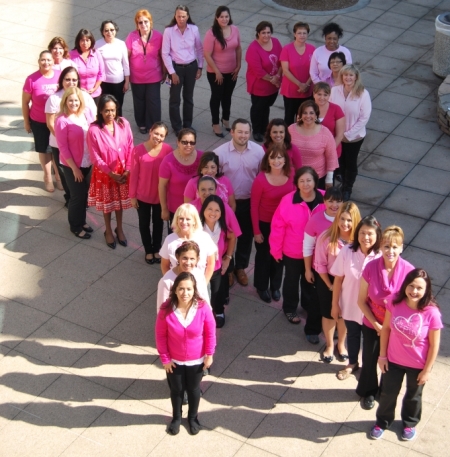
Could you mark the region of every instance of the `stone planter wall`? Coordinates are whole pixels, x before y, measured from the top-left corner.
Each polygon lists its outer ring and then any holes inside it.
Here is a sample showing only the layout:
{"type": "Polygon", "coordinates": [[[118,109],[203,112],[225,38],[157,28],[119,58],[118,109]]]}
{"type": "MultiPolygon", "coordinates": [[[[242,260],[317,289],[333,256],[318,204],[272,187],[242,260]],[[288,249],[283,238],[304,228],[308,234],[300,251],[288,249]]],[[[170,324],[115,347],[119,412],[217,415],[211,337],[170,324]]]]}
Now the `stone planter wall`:
{"type": "Polygon", "coordinates": [[[450,110],[449,112],[450,104],[450,74],[440,86],[438,90],[438,100],[437,107],[438,123],[441,130],[448,135],[450,135],[450,110]]]}

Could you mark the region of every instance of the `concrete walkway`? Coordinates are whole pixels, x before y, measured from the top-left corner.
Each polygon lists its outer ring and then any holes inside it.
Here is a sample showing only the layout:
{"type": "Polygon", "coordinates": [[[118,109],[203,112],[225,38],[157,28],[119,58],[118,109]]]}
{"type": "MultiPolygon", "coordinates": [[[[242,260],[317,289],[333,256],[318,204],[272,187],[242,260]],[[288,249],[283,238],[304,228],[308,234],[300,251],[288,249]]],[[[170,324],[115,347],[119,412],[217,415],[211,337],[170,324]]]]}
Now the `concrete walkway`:
{"type": "MultiPolygon", "coordinates": [[[[80,27],[92,29],[98,38],[100,21],[111,18],[118,22],[122,39],[134,28],[133,16],[143,3],[137,0],[0,0],[0,330],[0,456],[98,456],[167,456],[172,455],[229,457],[371,455],[409,456],[449,456],[450,306],[450,138],[439,131],[436,122],[436,92],[441,80],[431,72],[435,16],[450,9],[449,0],[372,0],[366,8],[343,15],[315,16],[294,15],[269,8],[258,0],[187,0],[193,19],[204,33],[211,25],[216,5],[229,4],[235,24],[240,27],[244,50],[253,39],[255,25],[262,20],[272,20],[276,37],[286,44],[295,21],[305,20],[312,26],[311,43],[321,45],[320,27],[328,20],[339,22],[346,32],[342,43],[350,48],[375,105],[353,195],[364,215],[374,213],[384,226],[395,222],[405,229],[408,244],[403,257],[430,271],[445,323],[440,354],[424,393],[424,411],[415,442],[401,442],[399,420],[380,442],[369,441],[366,434],[374,422],[375,411],[362,411],[355,393],[356,378],[340,383],[334,375],[342,364],[336,361],[329,365],[320,362],[319,349],[304,341],[303,327],[289,325],[277,305],[266,305],[259,300],[253,288],[234,286],[225,327],[218,332],[218,345],[211,376],[205,378],[199,418],[205,429],[196,437],[189,436],[185,425],[177,437],[167,436],[165,429],[170,420],[168,389],[154,345],[155,291],[160,275],[159,267],[145,264],[135,211],[130,210],[124,215],[129,246],[111,251],[103,241],[103,217],[90,209],[88,222],[96,229],[90,241],[79,241],[69,232],[62,192],[48,193],[43,190],[42,174],[30,136],[24,133],[20,106],[22,86],[26,76],[37,70],[37,56],[55,34],[64,36],[71,44],[80,27]]],[[[199,131],[199,150],[211,149],[218,144],[212,134],[209,110],[209,88],[205,74],[196,86],[194,127],[199,131]]],[[[145,3],[155,18],[155,28],[162,31],[179,0],[156,0],[145,3]]],[[[232,104],[233,117],[249,117],[249,98],[245,91],[244,64],[232,104]]],[[[163,119],[168,121],[168,88],[163,86],[163,119]]],[[[132,121],[131,93],[126,95],[125,116],[132,121]]],[[[283,115],[281,97],[271,112],[272,117],[283,115]]],[[[135,143],[145,140],[137,133],[135,143]]]]}

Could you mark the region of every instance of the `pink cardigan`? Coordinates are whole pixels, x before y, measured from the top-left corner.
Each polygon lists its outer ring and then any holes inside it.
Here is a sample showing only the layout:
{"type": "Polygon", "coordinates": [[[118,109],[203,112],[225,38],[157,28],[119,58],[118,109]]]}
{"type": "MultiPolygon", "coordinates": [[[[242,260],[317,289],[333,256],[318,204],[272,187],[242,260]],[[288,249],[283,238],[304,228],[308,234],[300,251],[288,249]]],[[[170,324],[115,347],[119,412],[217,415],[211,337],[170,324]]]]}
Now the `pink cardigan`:
{"type": "MultiPolygon", "coordinates": [[[[81,165],[83,158],[85,146],[85,133],[81,127],[73,122],[71,118],[64,115],[61,115],[56,118],[55,125],[55,134],[60,152],[60,160],[63,165],[68,166],[67,159],[72,159],[78,168],[81,165]]],[[[86,109],[84,113],[88,123],[91,124],[94,120],[94,116],[91,111],[86,109]]]]}
{"type": "Polygon", "coordinates": [[[131,166],[133,146],[133,138],[129,122],[125,118],[121,118],[123,125],[121,126],[115,121],[114,136],[109,133],[105,127],[101,128],[95,124],[91,124],[87,136],[87,141],[92,163],[96,166],[103,172],[107,174],[116,170],[120,161],[126,170],[130,170],[131,166]]]}
{"type": "Polygon", "coordinates": [[[157,316],[155,330],[156,345],[162,364],[168,364],[173,359],[180,361],[186,361],[196,360],[206,355],[213,355],[215,351],[216,341],[216,326],[214,317],[210,307],[205,301],[200,301],[199,305],[192,323],[185,328],[181,324],[173,311],[168,312],[164,308],[168,303],[168,299],[163,305],[157,316]]]}
{"type": "MultiPolygon", "coordinates": [[[[272,219],[271,226],[271,232],[269,237],[270,251],[271,255],[277,260],[282,258],[284,254],[289,257],[296,259],[303,259],[303,242],[305,226],[312,215],[321,211],[325,211],[325,206],[323,202],[319,204],[311,211],[305,202],[298,203],[294,203],[294,198],[298,197],[298,190],[289,193],[283,197],[272,219]]],[[[319,189],[318,191],[323,197],[324,191],[319,189]]]]}

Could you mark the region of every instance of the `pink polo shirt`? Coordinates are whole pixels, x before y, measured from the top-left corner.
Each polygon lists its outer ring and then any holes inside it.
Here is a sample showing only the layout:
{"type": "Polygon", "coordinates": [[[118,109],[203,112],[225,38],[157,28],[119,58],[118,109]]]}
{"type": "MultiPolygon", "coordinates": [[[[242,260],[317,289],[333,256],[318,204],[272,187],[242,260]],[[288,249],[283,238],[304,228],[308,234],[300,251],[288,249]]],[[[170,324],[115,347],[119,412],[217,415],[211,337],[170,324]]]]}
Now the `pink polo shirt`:
{"type": "MultiPolygon", "coordinates": [[[[293,42],[283,47],[280,58],[280,62],[289,62],[289,70],[301,83],[306,83],[310,77],[309,72],[310,64],[313,53],[316,47],[306,42],[304,54],[300,55],[297,51],[293,42]]],[[[280,94],[289,98],[307,98],[312,95],[313,87],[312,83],[307,92],[298,92],[298,86],[290,81],[285,75],[282,79],[280,94]]]]}
{"type": "MultiPolygon", "coordinates": [[[[321,124],[329,129],[334,138],[336,136],[336,121],[345,117],[344,113],[340,106],[330,102],[328,110],[325,116],[321,121],[321,124]]],[[[342,143],[337,148],[337,157],[340,157],[342,150],[342,143]]]]}
{"type": "Polygon", "coordinates": [[[161,54],[162,42],[162,34],[158,31],[153,29],[149,40],[147,46],[143,43],[138,30],[132,31],[126,38],[125,43],[129,53],[130,77],[130,82],[137,84],[155,83],[161,81],[163,76],[163,70],[161,54]],[[145,56],[144,54],[145,47],[145,56]]]}
{"type": "MultiPolygon", "coordinates": [[[[366,265],[362,276],[368,284],[368,294],[366,302],[378,323],[383,325],[386,309],[386,304],[391,301],[399,290],[407,274],[414,269],[414,266],[405,260],[399,257],[396,263],[391,279],[388,278],[388,273],[385,268],[383,258],[379,257],[366,265]]],[[[363,320],[363,324],[370,328],[374,328],[370,321],[364,315],[363,320]]]]}
{"type": "MultiPolygon", "coordinates": [[[[241,46],[239,29],[235,26],[231,25],[231,31],[230,36],[225,39],[227,45],[223,50],[219,41],[215,38],[211,29],[208,30],[205,35],[203,46],[205,52],[211,53],[211,57],[219,70],[223,74],[228,74],[233,72],[236,68],[238,63],[237,62],[236,49],[241,46]]],[[[207,71],[213,73],[214,71],[208,64],[207,71]]]]}
{"type": "MultiPolygon", "coordinates": [[[[81,89],[89,90],[92,89],[97,81],[105,81],[105,71],[103,59],[100,53],[93,50],[91,50],[86,61],[81,56],[78,51],[75,49],[70,52],[70,58],[75,63],[78,70],[81,89]]],[[[99,86],[96,91],[91,94],[92,98],[101,95],[101,86],[99,86]]]]}
{"type": "Polygon", "coordinates": [[[133,149],[132,156],[132,161],[130,174],[129,193],[129,198],[135,198],[146,203],[152,204],[156,204],[160,203],[158,190],[159,172],[159,168],[163,159],[174,150],[170,145],[163,143],[160,152],[156,157],[152,157],[147,151],[144,144],[142,143],[133,149]]]}

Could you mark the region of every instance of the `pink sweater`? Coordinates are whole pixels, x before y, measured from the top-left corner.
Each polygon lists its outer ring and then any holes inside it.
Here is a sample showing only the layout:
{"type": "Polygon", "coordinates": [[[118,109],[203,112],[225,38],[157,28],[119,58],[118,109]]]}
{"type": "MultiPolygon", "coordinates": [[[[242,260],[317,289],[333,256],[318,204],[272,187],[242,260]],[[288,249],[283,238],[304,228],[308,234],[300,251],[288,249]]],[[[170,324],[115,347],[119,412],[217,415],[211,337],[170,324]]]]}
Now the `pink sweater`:
{"type": "Polygon", "coordinates": [[[285,195],[294,190],[294,185],[290,176],[283,186],[273,186],[268,181],[265,173],[261,172],[257,176],[253,183],[251,191],[251,215],[254,235],[262,234],[259,227],[259,221],[267,222],[271,222],[273,216],[281,200],[285,195]]]}
{"type": "Polygon", "coordinates": [[[170,145],[163,143],[160,153],[155,158],[149,155],[143,143],[135,147],[132,154],[132,162],[130,174],[129,197],[134,198],[149,204],[156,204],[160,203],[158,190],[159,168],[163,159],[173,150],[170,145]]]}
{"type": "Polygon", "coordinates": [[[255,39],[249,46],[246,53],[245,59],[247,63],[247,70],[246,74],[247,86],[247,92],[253,95],[260,96],[268,96],[277,92],[278,88],[270,82],[262,79],[267,74],[272,76],[277,74],[281,64],[279,58],[281,53],[282,47],[278,39],[272,37],[273,46],[271,51],[265,51],[255,39]]]}
{"type": "Polygon", "coordinates": [[[329,171],[333,171],[339,166],[337,156],[335,142],[334,138],[330,131],[325,127],[321,126],[320,130],[317,134],[309,136],[302,135],[298,129],[297,124],[292,124],[288,129],[292,138],[292,143],[298,147],[301,153],[302,157],[303,166],[310,166],[316,170],[320,178],[324,177],[329,171]]]}
{"type": "MultiPolygon", "coordinates": [[[[291,143],[291,148],[287,149],[287,151],[286,151],[289,156],[291,163],[291,170],[294,175],[297,169],[302,167],[302,159],[301,154],[298,148],[298,147],[291,143]]],[[[265,152],[267,152],[267,148],[265,144],[262,144],[263,148],[265,152]]]]}
{"type": "MultiPolygon", "coordinates": [[[[231,24],[231,33],[229,37],[225,39],[227,45],[223,50],[221,45],[214,36],[211,29],[206,32],[203,45],[204,52],[211,53],[211,57],[219,70],[223,74],[228,74],[233,72],[236,68],[238,63],[237,62],[236,49],[241,46],[239,29],[235,26],[231,24]]],[[[207,72],[214,73],[213,69],[208,64],[207,68],[207,72]]]]}
{"type": "MultiPolygon", "coordinates": [[[[100,53],[93,50],[91,50],[86,62],[76,49],[71,51],[70,52],[70,58],[76,65],[78,70],[81,88],[87,90],[92,89],[97,81],[105,81],[105,71],[103,59],[100,53]]],[[[92,98],[101,95],[101,86],[99,86],[96,91],[91,94],[92,98]]]]}
{"type": "Polygon", "coordinates": [[[282,258],[283,254],[294,259],[303,259],[303,242],[305,226],[312,215],[318,212],[326,210],[323,201],[323,197],[324,191],[319,189],[321,203],[320,203],[311,211],[308,206],[304,201],[299,202],[299,190],[291,192],[283,197],[272,219],[271,226],[271,232],[269,237],[270,251],[271,255],[277,260],[282,258]]]}
{"type": "Polygon", "coordinates": [[[122,127],[115,122],[114,135],[113,137],[105,127],[101,128],[95,124],[91,124],[87,136],[87,141],[92,163],[102,171],[107,174],[116,170],[120,161],[126,170],[130,170],[131,166],[131,161],[133,146],[133,138],[129,122],[125,118],[121,118],[123,122],[122,127]]]}
{"type": "Polygon", "coordinates": [[[172,359],[185,362],[199,359],[206,355],[213,355],[215,351],[216,339],[215,320],[211,309],[206,302],[200,301],[194,318],[191,324],[185,328],[182,326],[172,310],[169,313],[163,308],[169,303],[166,301],[159,312],[156,320],[155,331],[156,345],[162,363],[166,364],[170,363],[172,359]]]}

